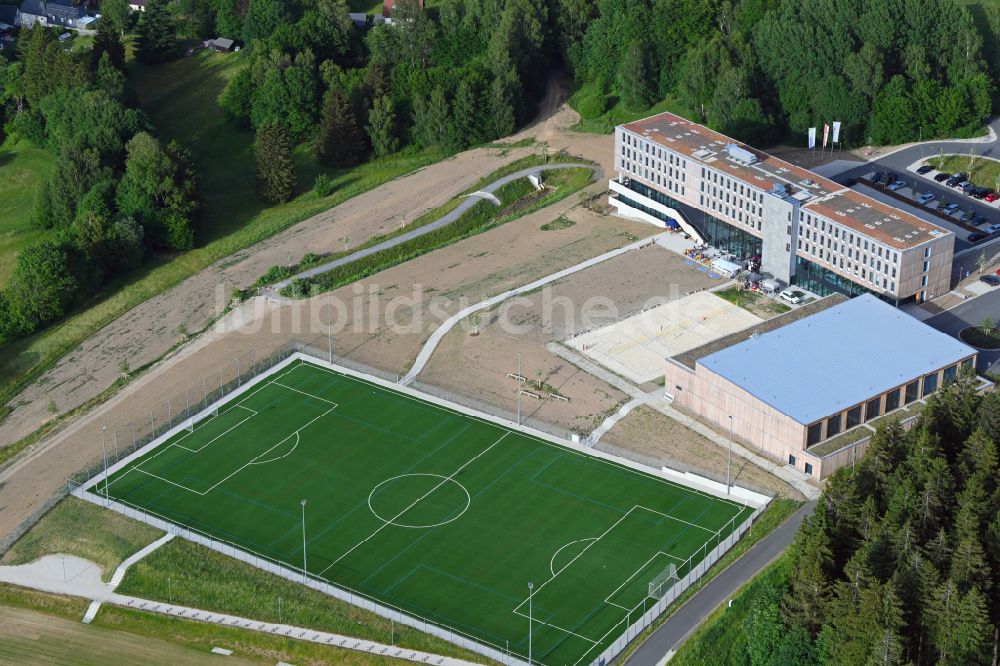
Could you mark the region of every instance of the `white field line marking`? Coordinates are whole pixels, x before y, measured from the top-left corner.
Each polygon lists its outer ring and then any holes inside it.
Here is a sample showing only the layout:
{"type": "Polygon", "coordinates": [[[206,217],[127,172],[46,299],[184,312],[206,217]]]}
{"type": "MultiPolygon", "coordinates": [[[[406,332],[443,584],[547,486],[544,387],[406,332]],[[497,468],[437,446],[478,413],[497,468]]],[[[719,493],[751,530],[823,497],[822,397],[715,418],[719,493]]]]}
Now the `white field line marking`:
{"type": "MultiPolygon", "coordinates": [[[[295,442],[291,449],[286,453],[280,456],[273,458],[265,460],[259,461],[255,461],[248,464],[265,464],[279,460],[293,454],[299,444],[300,440],[299,432],[297,430],[294,434],[295,438],[295,442]]],[[[285,438],[286,440],[289,438],[285,438]]]]}
{"type": "Polygon", "coordinates": [[[337,404],[331,401],[315,395],[309,393],[301,390],[281,383],[276,381],[270,382],[276,385],[301,394],[320,401],[325,402],[332,405],[337,406],[337,404]]]}
{"type": "MultiPolygon", "coordinates": [[[[551,577],[542,583],[534,593],[536,595],[549,583],[581,557],[596,543],[605,536],[624,520],[636,509],[641,507],[637,505],[626,512],[600,535],[594,538],[574,557],[562,567],[551,577]]],[[[513,612],[520,614],[518,611],[523,605],[527,603],[527,598],[515,608],[513,612]]]]}
{"type": "MultiPolygon", "coordinates": [[[[202,450],[244,423],[258,415],[258,412],[251,410],[253,413],[246,417],[212,439],[197,448],[188,448],[178,443],[180,440],[171,443],[167,448],[176,446],[190,452],[195,453],[201,452],[202,450]]],[[[194,433],[188,432],[185,436],[189,435],[194,433]]]]}
{"type": "MultiPolygon", "coordinates": [[[[167,481],[165,479],[142,469],[142,465],[147,463],[174,447],[180,448],[193,453],[199,452],[220,437],[257,415],[257,412],[251,410],[252,414],[198,449],[191,449],[175,443],[171,443],[154,452],[148,457],[141,460],[112,482],[113,483],[126,477],[129,472],[138,471],[146,474],[167,481]]],[[[173,485],[187,489],[186,487],[175,483],[173,485]]]]}
{"type": "Polygon", "coordinates": [[[677,488],[689,493],[739,508],[738,516],[742,514],[747,505],[725,498],[716,496],[701,490],[678,483],[669,479],[623,465],[612,460],[597,457],[538,437],[520,430],[515,430],[487,419],[433,403],[381,385],[356,376],[340,372],[314,364],[308,361],[302,361],[311,368],[365,384],[385,392],[452,415],[474,420],[505,429],[529,440],[537,442],[564,453],[572,454],[589,461],[606,464],[618,469],[622,469],[645,478],[650,478],[671,487],[677,488]]]}
{"type": "Polygon", "coordinates": [[[554,577],[556,574],[554,567],[555,559],[560,552],[564,549],[571,545],[584,541],[591,541],[597,538],[595,537],[591,538],[587,538],[575,540],[567,543],[562,546],[555,552],[550,560],[550,571],[554,577]]]}
{"type": "MultiPolygon", "coordinates": [[[[595,645],[599,642],[569,630],[547,622],[542,621],[535,617],[531,617],[532,624],[540,624],[545,625],[586,641],[594,645],[595,645]]],[[[521,616],[527,618],[528,616],[521,613],[516,613],[521,616]]]]}
{"type": "Polygon", "coordinates": [[[260,457],[269,453],[293,436],[298,437],[300,431],[304,429],[316,421],[334,411],[332,407],[331,409],[317,416],[277,443],[251,460],[215,484],[203,493],[199,494],[204,495],[211,491],[247,467],[255,463],[260,457]]]}
{"type": "Polygon", "coordinates": [[[509,435],[510,431],[504,433],[501,437],[488,447],[472,458],[467,461],[447,477],[443,477],[441,482],[401,511],[389,521],[385,522],[370,535],[343,554],[335,560],[318,574],[320,576],[350,554],[375,536],[386,527],[393,523],[405,513],[434,492],[444,484],[448,482],[465,468],[487,453],[509,435]]]}
{"type": "Polygon", "coordinates": [[[644,563],[627,579],[617,588],[604,599],[605,603],[624,608],[610,601],[617,593],[634,579],[652,562],[660,556],[663,556],[674,559],[682,563],[686,561],[661,551],[658,551],[644,563]]]}
{"type": "Polygon", "coordinates": [[[296,437],[296,448],[298,443],[299,432],[310,425],[317,420],[328,414],[335,410],[331,409],[314,418],[304,425],[249,461],[203,492],[196,491],[183,485],[169,480],[155,474],[150,473],[137,466],[131,469],[148,475],[170,484],[198,495],[203,496],[215,489],[216,487],[249,466],[255,464],[261,464],[279,459],[290,454],[295,448],[284,456],[280,456],[270,460],[262,461],[258,462],[258,459],[272,451],[286,441],[292,437],[296,437]]]}
{"type": "MultiPolygon", "coordinates": [[[[713,530],[694,523],[689,522],[655,510],[645,507],[639,507],[645,510],[665,517],[675,521],[680,522],[705,531],[711,534],[717,534],[720,530],[713,530]]],[[[729,525],[728,521],[725,525],[729,525]]]]}

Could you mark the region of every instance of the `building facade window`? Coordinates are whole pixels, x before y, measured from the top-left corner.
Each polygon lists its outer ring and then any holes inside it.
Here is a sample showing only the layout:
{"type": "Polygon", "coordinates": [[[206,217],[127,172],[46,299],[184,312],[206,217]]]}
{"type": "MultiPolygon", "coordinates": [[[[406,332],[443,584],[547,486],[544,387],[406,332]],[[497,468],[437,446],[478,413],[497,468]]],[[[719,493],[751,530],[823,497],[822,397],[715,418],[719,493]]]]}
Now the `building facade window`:
{"type": "Polygon", "coordinates": [[[865,420],[869,421],[881,415],[881,396],[868,401],[866,408],[866,413],[865,420]]]}
{"type": "Polygon", "coordinates": [[[822,439],[823,422],[820,421],[809,426],[807,432],[807,447],[819,443],[822,439]]]}
{"type": "Polygon", "coordinates": [[[896,409],[900,406],[900,389],[897,389],[886,394],[885,409],[886,413],[896,409]]]}
{"type": "MultiPolygon", "coordinates": [[[[827,296],[833,293],[840,293],[850,297],[869,293],[892,305],[902,304],[906,301],[899,301],[890,294],[882,293],[871,290],[844,276],[838,274],[800,256],[795,256],[796,271],[792,278],[792,283],[821,296],[827,296]]],[[[861,269],[862,279],[866,279],[867,270],[861,269]]]]}
{"type": "Polygon", "coordinates": [[[842,414],[837,414],[827,419],[827,423],[826,436],[827,438],[835,436],[841,432],[842,414]]]}
{"type": "Polygon", "coordinates": [[[936,373],[931,375],[926,376],[923,380],[923,395],[926,396],[932,393],[936,390],[937,386],[938,378],[936,373]]]}
{"type": "Polygon", "coordinates": [[[849,429],[858,425],[861,423],[861,414],[862,406],[859,405],[847,411],[846,418],[846,429],[849,429]]]}
{"type": "Polygon", "coordinates": [[[915,380],[907,385],[905,389],[905,395],[904,404],[908,405],[918,399],[919,395],[919,380],[915,380]]]}
{"type": "Polygon", "coordinates": [[[944,383],[948,383],[954,381],[957,377],[958,366],[956,365],[945,369],[943,375],[944,383]]]}

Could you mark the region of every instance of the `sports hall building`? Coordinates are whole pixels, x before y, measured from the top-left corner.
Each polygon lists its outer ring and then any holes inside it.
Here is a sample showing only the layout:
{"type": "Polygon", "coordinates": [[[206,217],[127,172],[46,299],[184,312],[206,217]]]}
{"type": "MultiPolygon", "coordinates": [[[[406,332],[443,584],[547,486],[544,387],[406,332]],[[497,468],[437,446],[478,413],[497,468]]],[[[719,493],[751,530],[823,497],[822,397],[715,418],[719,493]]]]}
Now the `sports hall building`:
{"type": "Polygon", "coordinates": [[[786,285],[796,285],[822,296],[838,292],[849,296],[870,293],[894,305],[928,300],[949,291],[955,235],[945,229],[748,146],[669,112],[616,127],[615,138],[616,178],[610,182],[611,203],[621,215],[665,227],[680,228],[700,240],[743,259],[760,255],[764,274],[786,285]]]}
{"type": "Polygon", "coordinates": [[[956,378],[962,366],[976,367],[976,350],[936,330],[869,293],[850,299],[838,293],[666,360],[665,389],[674,406],[726,432],[731,426],[736,439],[819,480],[862,456],[879,418],[896,417],[905,423],[919,412],[922,400],[956,378]]]}

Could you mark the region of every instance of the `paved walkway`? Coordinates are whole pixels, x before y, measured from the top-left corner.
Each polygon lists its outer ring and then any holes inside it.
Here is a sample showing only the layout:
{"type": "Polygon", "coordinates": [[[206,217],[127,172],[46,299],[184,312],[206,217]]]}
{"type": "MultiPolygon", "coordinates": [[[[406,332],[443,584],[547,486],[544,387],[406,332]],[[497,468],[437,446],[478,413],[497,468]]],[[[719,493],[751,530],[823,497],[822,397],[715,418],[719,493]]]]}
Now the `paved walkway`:
{"type": "Polygon", "coordinates": [[[696,593],[669,617],[667,621],[651,634],[625,662],[625,666],[649,666],[667,661],[691,634],[717,608],[781,554],[793,540],[796,532],[803,519],[813,511],[817,502],[813,501],[805,504],[785,522],[756,544],[696,593]]]}
{"type": "Polygon", "coordinates": [[[270,286],[275,293],[289,284],[292,280],[313,277],[373,254],[393,247],[446,226],[457,220],[464,213],[484,198],[483,195],[491,195],[505,185],[538,172],[574,168],[583,168],[590,169],[598,179],[601,174],[601,169],[595,165],[582,163],[552,163],[523,169],[503,177],[484,187],[473,196],[469,195],[458,207],[435,221],[389,239],[370,247],[362,249],[340,258],[304,271],[270,286]]]}
{"type": "Polygon", "coordinates": [[[88,560],[68,555],[47,555],[29,564],[14,566],[0,566],[0,582],[62,595],[82,597],[93,601],[87,612],[92,620],[98,606],[103,603],[176,617],[256,631],[353,650],[368,652],[395,658],[440,666],[469,666],[472,662],[326,632],[320,632],[296,626],[276,623],[265,623],[238,616],[213,612],[117,594],[114,590],[120,582],[117,573],[132,564],[174,537],[170,534],[138,552],[123,563],[110,583],[102,582],[100,566],[88,560]]]}
{"type": "MultiPolygon", "coordinates": [[[[724,437],[705,424],[686,415],[669,405],[664,397],[662,389],[648,393],[619,376],[602,367],[575,351],[552,341],[546,346],[548,350],[590,374],[595,376],[627,394],[635,401],[640,401],[655,410],[671,418],[703,436],[728,451],[729,445],[728,438],[724,437]]],[[[820,489],[808,481],[805,475],[791,467],[777,464],[734,442],[731,447],[734,453],[748,460],[754,465],[784,481],[810,499],[818,497],[820,489]]]]}
{"type": "Polygon", "coordinates": [[[423,369],[443,337],[457,324],[474,313],[489,308],[517,295],[533,291],[545,285],[623,254],[647,246],[656,241],[656,237],[644,239],[586,260],[580,263],[544,277],[522,286],[499,294],[463,309],[446,320],[432,333],[419,352],[414,364],[401,381],[405,385],[413,381],[423,369]]]}

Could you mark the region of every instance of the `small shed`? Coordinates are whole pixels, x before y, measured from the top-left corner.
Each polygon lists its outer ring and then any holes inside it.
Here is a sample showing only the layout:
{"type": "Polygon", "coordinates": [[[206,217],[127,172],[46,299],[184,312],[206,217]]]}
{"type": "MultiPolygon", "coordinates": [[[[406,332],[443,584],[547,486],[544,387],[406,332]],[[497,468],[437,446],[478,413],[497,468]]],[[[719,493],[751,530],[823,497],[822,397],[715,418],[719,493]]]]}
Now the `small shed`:
{"type": "Polygon", "coordinates": [[[218,52],[231,52],[239,49],[234,40],[226,38],[219,37],[203,42],[205,47],[218,52]]]}

